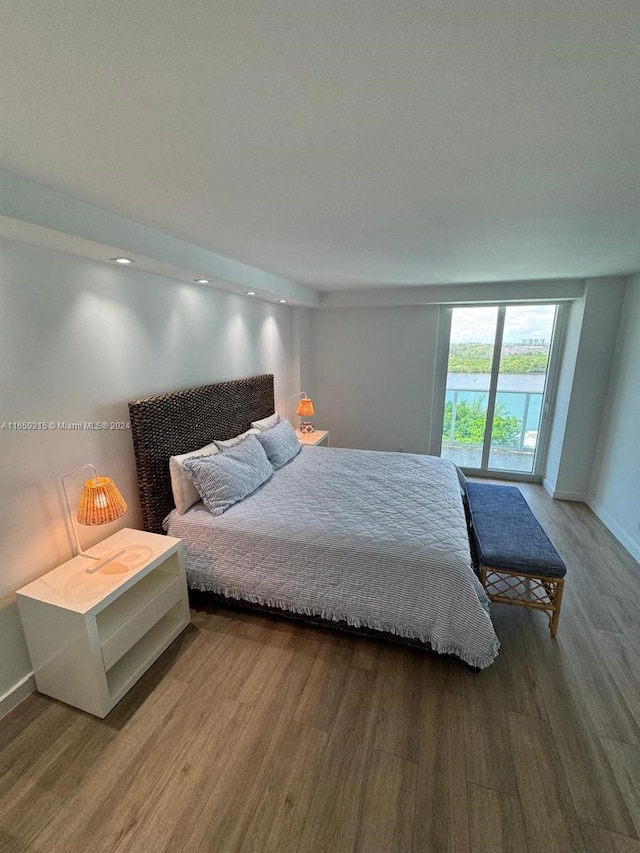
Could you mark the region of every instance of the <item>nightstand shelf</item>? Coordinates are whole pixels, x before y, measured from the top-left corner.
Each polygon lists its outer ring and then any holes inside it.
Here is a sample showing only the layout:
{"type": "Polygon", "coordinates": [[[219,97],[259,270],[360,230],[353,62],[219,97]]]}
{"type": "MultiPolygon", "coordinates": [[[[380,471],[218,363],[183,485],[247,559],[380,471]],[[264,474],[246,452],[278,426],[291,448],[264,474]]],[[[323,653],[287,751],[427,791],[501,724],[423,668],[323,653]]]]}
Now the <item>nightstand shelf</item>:
{"type": "Polygon", "coordinates": [[[315,430],[311,433],[303,433],[296,429],[296,435],[300,443],[307,446],[322,446],[329,447],[329,431],[323,430],[315,430]]]}
{"type": "MultiPolygon", "coordinates": [[[[186,626],[178,616],[166,615],[158,622],[125,654],[106,672],[106,678],[110,700],[108,711],[120,700],[175,638],[186,626]]],[[[105,716],[98,712],[97,716],[105,716]]]]}
{"type": "Polygon", "coordinates": [[[39,691],[100,717],[105,716],[188,624],[190,619],[182,542],[178,539],[124,528],[99,545],[114,549],[125,548],[125,553],[93,574],[86,574],[87,559],[79,555],[15,593],[39,691]]]}

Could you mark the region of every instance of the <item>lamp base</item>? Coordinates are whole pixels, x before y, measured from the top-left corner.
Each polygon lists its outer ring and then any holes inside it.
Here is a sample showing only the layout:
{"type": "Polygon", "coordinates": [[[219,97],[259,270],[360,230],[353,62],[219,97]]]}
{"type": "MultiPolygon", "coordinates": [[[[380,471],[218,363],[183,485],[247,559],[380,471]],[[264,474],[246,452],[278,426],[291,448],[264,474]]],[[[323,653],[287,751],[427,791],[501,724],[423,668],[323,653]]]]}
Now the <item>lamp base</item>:
{"type": "Polygon", "coordinates": [[[302,421],[299,428],[299,431],[304,434],[309,434],[314,432],[314,427],[310,421],[302,421]]]}
{"type": "Polygon", "coordinates": [[[99,557],[89,554],[83,551],[78,552],[80,555],[88,558],[97,561],[96,565],[87,566],[85,570],[86,573],[92,574],[98,571],[98,570],[125,553],[125,548],[110,553],[105,556],[99,557]]]}

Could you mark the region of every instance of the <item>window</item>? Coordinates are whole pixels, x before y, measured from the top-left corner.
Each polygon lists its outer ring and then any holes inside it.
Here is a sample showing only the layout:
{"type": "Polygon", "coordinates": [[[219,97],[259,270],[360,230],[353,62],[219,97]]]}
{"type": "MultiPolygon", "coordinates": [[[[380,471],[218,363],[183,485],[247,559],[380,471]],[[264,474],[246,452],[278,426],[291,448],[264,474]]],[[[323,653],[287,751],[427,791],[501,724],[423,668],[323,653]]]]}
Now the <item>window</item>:
{"type": "Polygon", "coordinates": [[[551,388],[549,369],[553,359],[558,310],[557,304],[513,305],[450,308],[450,326],[446,389],[442,426],[441,455],[466,469],[496,472],[517,472],[528,475],[540,473],[551,388]]]}

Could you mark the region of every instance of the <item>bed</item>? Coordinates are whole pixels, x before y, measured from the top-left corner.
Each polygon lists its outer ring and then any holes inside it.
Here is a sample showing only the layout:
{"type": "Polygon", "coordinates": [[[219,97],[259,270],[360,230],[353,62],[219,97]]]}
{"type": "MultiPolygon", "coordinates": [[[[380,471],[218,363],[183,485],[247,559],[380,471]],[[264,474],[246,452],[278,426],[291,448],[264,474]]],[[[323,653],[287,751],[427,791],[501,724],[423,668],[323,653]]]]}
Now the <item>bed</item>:
{"type": "Polygon", "coordinates": [[[253,423],[274,413],[273,375],[264,375],[139,399],[129,404],[144,528],[153,532],[167,532],[184,540],[189,589],[231,602],[425,646],[441,653],[456,655],[472,667],[485,668],[494,660],[500,647],[489,614],[487,597],[473,570],[460,483],[455,465],[439,458],[409,454],[304,446],[292,459],[271,473],[256,490],[215,517],[198,501],[181,515],[175,509],[169,474],[169,458],[245,432],[253,423]]]}

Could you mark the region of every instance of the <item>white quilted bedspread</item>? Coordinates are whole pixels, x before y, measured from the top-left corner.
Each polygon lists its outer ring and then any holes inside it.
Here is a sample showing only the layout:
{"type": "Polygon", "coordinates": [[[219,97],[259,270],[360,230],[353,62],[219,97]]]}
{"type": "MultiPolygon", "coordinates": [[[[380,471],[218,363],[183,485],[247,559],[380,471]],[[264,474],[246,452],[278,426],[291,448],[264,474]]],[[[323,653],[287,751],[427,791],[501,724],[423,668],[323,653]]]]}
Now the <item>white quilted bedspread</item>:
{"type": "Polygon", "coordinates": [[[250,496],[214,519],[200,502],[181,517],[174,510],[165,522],[169,534],[184,539],[189,587],[261,604],[372,628],[428,642],[436,651],[455,654],[471,665],[484,668],[494,660],[500,646],[489,615],[486,595],[472,569],[466,523],[455,465],[436,457],[334,448],[303,447],[302,452],[250,496]]]}

